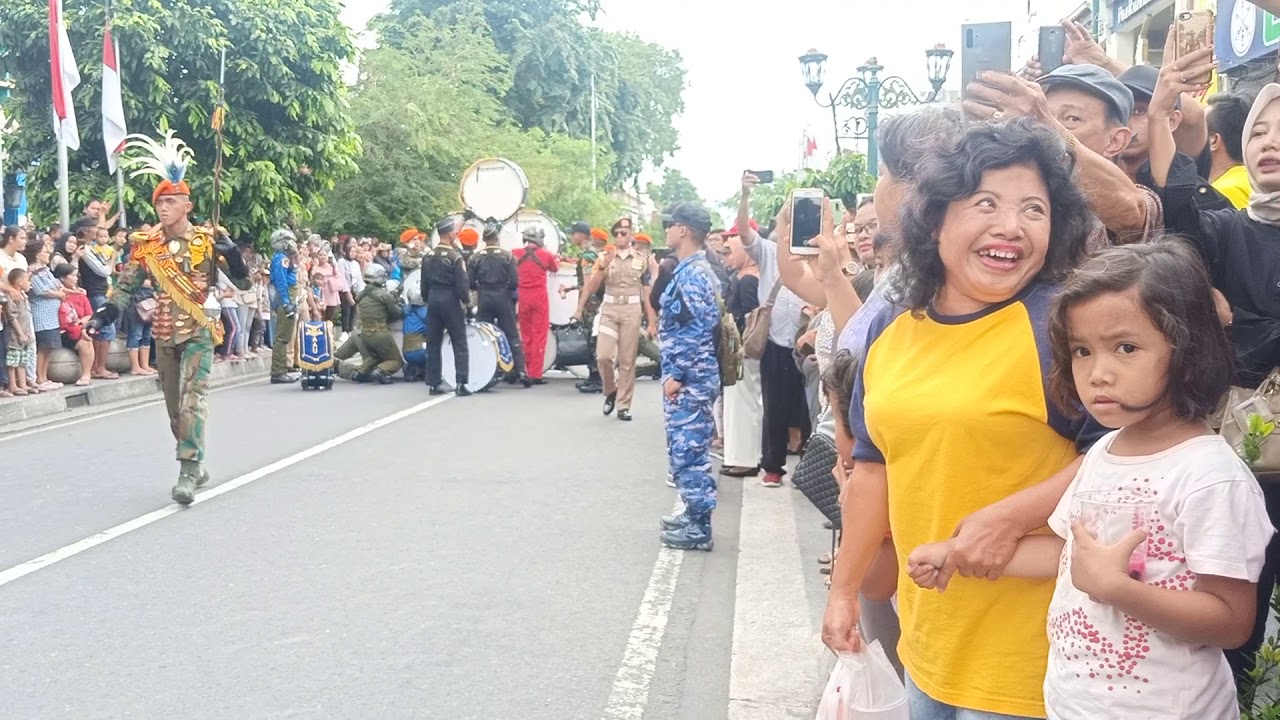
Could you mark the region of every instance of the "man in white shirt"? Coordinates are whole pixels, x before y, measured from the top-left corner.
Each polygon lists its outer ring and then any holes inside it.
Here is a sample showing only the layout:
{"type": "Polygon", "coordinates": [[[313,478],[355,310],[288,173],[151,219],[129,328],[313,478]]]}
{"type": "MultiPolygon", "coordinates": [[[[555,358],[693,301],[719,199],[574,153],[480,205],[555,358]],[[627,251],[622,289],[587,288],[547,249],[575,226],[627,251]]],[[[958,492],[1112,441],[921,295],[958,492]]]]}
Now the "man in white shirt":
{"type": "Polygon", "coordinates": [[[775,241],[761,237],[750,215],[750,196],[758,181],[756,176],[748,172],[742,177],[742,191],[737,225],[744,248],[759,268],[759,302],[764,307],[775,294],[770,321],[769,336],[761,361],[761,378],[763,403],[762,456],[761,466],[765,473],[762,483],[768,487],[781,487],[788,453],[789,427],[801,428],[802,438],[806,440],[812,429],[806,404],[804,378],[792,357],[795,339],[800,332],[804,302],[787,288],[782,287],[775,241]]]}

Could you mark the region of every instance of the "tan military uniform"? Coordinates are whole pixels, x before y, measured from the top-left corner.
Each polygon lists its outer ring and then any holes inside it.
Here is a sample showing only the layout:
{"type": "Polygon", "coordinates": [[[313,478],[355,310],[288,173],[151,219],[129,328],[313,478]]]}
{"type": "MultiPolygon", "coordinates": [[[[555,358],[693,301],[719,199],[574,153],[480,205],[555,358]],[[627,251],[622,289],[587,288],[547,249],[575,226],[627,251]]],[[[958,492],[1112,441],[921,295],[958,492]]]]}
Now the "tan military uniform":
{"type": "Polygon", "coordinates": [[[641,329],[645,288],[651,283],[648,259],[632,247],[617,253],[607,267],[603,268],[598,260],[593,272],[605,272],[603,302],[599,310],[600,321],[597,356],[607,395],[613,383],[615,363],[617,369],[616,386],[617,396],[616,405],[619,410],[630,410],[635,382],[635,365],[641,329]]]}

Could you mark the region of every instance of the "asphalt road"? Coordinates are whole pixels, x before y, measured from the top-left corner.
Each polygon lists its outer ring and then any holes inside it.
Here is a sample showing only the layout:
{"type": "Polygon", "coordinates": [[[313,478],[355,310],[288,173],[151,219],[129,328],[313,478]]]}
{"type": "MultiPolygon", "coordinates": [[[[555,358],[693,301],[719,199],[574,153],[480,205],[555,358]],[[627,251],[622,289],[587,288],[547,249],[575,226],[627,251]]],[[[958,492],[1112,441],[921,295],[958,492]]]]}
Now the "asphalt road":
{"type": "Polygon", "coordinates": [[[564,379],[533,390],[507,389],[432,404],[422,386],[356,387],[344,384],[325,394],[262,383],[212,394],[208,463],[215,479],[195,506],[180,510],[167,501],[177,468],[162,406],[154,405],[0,440],[0,718],[464,718],[702,720],[805,717],[820,690],[822,653],[816,631],[823,590],[814,559],[827,543],[817,514],[794,489],[769,490],[737,480],[722,482],[714,553],[680,554],[658,548],[656,519],[676,502],[665,482],[666,457],[656,382],[641,381],[632,424],[599,415],[600,396],[582,396],[564,379]],[[754,521],[739,523],[748,505],[754,521]]]}

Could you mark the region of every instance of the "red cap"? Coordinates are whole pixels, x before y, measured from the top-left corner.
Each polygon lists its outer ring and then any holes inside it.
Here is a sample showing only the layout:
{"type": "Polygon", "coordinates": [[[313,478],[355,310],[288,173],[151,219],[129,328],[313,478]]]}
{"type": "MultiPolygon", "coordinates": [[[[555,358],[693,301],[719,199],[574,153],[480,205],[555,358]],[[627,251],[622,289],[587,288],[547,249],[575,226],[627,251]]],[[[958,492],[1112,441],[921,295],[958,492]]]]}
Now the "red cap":
{"type": "MultiPolygon", "coordinates": [[[[730,236],[740,236],[739,227],[736,223],[726,234],[730,236]]],[[[760,228],[757,222],[753,219],[749,221],[749,227],[754,231],[758,233],[760,228]]]]}

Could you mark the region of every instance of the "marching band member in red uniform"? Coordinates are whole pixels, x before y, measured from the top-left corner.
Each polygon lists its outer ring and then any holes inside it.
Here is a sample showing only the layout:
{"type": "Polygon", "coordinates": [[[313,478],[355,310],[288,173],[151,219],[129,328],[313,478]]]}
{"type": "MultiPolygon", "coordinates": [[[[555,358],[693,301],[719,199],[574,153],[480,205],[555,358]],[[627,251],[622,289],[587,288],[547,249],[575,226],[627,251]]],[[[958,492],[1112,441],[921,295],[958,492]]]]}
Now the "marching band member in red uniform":
{"type": "Polygon", "coordinates": [[[530,229],[523,233],[524,247],[513,251],[519,280],[518,299],[518,316],[521,338],[524,346],[528,376],[533,379],[534,384],[545,384],[543,374],[547,337],[550,325],[549,312],[548,276],[559,271],[556,257],[544,248],[544,236],[540,229],[530,229]]]}

